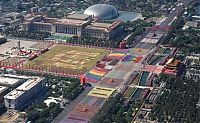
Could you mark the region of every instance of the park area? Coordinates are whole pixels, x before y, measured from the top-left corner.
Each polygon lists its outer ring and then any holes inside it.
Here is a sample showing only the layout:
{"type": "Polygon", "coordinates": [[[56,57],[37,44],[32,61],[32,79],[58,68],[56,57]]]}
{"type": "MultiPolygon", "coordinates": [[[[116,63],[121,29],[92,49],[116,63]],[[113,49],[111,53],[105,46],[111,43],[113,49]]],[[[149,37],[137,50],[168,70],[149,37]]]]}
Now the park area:
{"type": "Polygon", "coordinates": [[[41,55],[37,58],[31,61],[27,62],[28,63],[24,65],[26,66],[33,67],[31,68],[40,67],[44,67],[47,69],[52,69],[56,67],[56,69],[58,69],[62,71],[65,70],[72,70],[78,72],[85,72],[93,66],[96,65],[97,61],[101,60],[104,56],[110,52],[110,51],[102,49],[89,48],[81,47],[70,46],[62,45],[57,45],[51,49],[47,52],[41,55]]]}

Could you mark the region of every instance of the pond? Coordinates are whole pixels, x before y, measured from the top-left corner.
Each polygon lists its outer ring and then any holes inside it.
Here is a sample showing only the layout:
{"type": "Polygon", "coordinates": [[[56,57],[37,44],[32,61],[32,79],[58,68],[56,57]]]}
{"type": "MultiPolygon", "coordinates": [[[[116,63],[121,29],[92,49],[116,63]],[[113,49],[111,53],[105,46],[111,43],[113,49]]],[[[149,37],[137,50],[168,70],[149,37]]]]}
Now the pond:
{"type": "Polygon", "coordinates": [[[170,54],[171,53],[171,49],[169,48],[168,48],[162,53],[165,54],[170,54]]]}
{"type": "Polygon", "coordinates": [[[148,78],[149,74],[149,72],[143,72],[141,78],[140,77],[140,81],[139,85],[141,86],[145,86],[147,78],[148,78]]]}

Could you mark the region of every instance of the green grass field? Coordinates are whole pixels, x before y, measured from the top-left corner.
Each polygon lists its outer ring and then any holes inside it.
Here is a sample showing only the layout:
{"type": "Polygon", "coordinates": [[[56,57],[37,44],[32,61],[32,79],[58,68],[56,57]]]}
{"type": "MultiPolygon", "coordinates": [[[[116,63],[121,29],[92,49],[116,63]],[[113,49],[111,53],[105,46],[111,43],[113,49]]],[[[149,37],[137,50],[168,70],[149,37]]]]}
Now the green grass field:
{"type": "Polygon", "coordinates": [[[130,83],[133,85],[138,85],[140,77],[140,75],[137,75],[135,79],[130,83]]]}
{"type": "Polygon", "coordinates": [[[124,96],[126,97],[130,97],[136,89],[134,88],[129,87],[125,93],[124,96]]]}
{"type": "Polygon", "coordinates": [[[161,54],[167,49],[165,48],[160,47],[158,51],[157,52],[157,53],[161,54]]]}
{"type": "Polygon", "coordinates": [[[35,66],[46,66],[47,68],[50,67],[58,67],[62,69],[71,69],[83,71],[87,70],[96,64],[97,61],[102,59],[105,55],[109,53],[110,51],[102,49],[87,48],[79,47],[66,46],[62,45],[58,45],[54,47],[47,52],[41,55],[37,58],[33,60],[28,62],[26,65],[35,66]]]}

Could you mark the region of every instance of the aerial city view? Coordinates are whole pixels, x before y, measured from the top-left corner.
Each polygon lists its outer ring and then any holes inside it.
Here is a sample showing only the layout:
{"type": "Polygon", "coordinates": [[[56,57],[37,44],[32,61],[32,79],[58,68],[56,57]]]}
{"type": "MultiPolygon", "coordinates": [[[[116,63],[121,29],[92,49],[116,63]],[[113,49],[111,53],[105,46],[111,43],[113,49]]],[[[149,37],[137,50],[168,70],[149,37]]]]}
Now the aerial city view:
{"type": "Polygon", "coordinates": [[[0,123],[200,123],[200,0],[0,0],[0,123]]]}

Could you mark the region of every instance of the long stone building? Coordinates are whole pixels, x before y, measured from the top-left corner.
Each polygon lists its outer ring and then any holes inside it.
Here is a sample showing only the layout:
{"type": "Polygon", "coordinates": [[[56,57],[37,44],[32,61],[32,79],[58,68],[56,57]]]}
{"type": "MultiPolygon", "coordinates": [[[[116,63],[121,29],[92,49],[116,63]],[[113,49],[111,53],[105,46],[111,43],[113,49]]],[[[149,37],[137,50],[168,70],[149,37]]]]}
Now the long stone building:
{"type": "Polygon", "coordinates": [[[40,31],[49,32],[53,34],[58,34],[62,35],[75,36],[81,37],[82,36],[88,36],[100,38],[105,39],[115,39],[119,33],[121,33],[123,30],[122,26],[122,22],[121,20],[117,20],[112,22],[107,23],[99,21],[96,20],[98,19],[92,18],[92,15],[80,14],[72,14],[74,15],[70,15],[65,18],[61,19],[55,18],[51,18],[43,17],[42,15],[38,16],[39,15],[33,15],[29,18],[25,19],[24,25],[25,25],[28,31],[32,32],[36,31],[40,31]]]}

